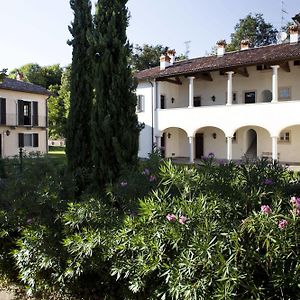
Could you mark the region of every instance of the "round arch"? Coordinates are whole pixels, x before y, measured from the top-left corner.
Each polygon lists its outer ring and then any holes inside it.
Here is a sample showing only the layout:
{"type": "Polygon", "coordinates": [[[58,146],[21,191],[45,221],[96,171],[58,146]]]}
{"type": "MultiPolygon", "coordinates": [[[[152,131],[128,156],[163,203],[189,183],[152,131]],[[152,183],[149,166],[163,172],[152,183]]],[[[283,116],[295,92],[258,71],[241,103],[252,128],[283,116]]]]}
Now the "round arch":
{"type": "Polygon", "coordinates": [[[221,128],[213,126],[203,126],[193,132],[195,143],[194,142],[195,159],[199,159],[204,156],[205,157],[209,156],[212,152],[214,154],[215,158],[220,159],[226,159],[227,154],[226,137],[224,132],[221,128]]]}
{"type": "Polygon", "coordinates": [[[189,141],[187,132],[183,129],[178,127],[169,127],[160,132],[162,135],[161,140],[161,144],[163,155],[168,158],[185,158],[189,157],[189,141]]]}

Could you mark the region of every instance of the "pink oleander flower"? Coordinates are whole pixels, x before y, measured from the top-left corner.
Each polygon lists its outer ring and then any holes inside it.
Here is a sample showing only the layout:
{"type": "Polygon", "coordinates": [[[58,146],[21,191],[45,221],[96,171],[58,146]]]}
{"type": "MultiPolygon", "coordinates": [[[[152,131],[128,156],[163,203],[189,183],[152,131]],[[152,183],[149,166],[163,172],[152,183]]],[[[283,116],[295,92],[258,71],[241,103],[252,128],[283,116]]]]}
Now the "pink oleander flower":
{"type": "Polygon", "coordinates": [[[283,219],[279,221],[278,224],[279,229],[284,230],[282,229],[286,229],[284,228],[288,225],[288,221],[283,219]]]}
{"type": "Polygon", "coordinates": [[[183,216],[180,216],[179,219],[179,223],[183,225],[184,225],[187,220],[187,217],[183,216]]]}
{"type": "Polygon", "coordinates": [[[167,213],[166,218],[169,222],[175,222],[177,218],[176,217],[174,214],[168,214],[167,213]]]}
{"type": "Polygon", "coordinates": [[[144,175],[148,175],[146,176],[150,175],[150,170],[147,168],[146,167],[142,173],[144,175]]]}
{"type": "Polygon", "coordinates": [[[149,178],[150,183],[151,182],[154,182],[156,180],[156,176],[155,175],[151,175],[149,178]]]}
{"type": "Polygon", "coordinates": [[[121,187],[126,187],[128,185],[127,181],[122,181],[120,184],[121,187]]]}
{"type": "Polygon", "coordinates": [[[269,205],[262,205],[261,207],[261,211],[262,213],[267,215],[271,213],[271,209],[269,205]]]}
{"type": "Polygon", "coordinates": [[[296,209],[300,209],[300,198],[296,197],[291,197],[291,200],[290,201],[292,205],[296,207],[296,209]]]}

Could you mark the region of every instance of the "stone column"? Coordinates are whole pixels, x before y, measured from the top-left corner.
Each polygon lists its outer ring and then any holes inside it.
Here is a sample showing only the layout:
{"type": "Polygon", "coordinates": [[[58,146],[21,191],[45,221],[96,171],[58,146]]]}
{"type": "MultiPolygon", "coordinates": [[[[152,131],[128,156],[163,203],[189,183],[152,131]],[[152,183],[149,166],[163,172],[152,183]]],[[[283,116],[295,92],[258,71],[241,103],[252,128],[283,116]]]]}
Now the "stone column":
{"type": "Polygon", "coordinates": [[[272,139],[272,157],[273,163],[278,160],[278,138],[277,136],[273,136],[272,139]]]}
{"type": "Polygon", "coordinates": [[[156,87],[155,91],[156,89],[156,109],[160,109],[161,107],[161,101],[160,86],[160,82],[155,82],[156,87]]]}
{"type": "Polygon", "coordinates": [[[231,137],[227,137],[227,160],[230,161],[232,160],[232,141],[233,137],[229,136],[231,137]]]}
{"type": "Polygon", "coordinates": [[[194,137],[192,136],[187,137],[189,138],[189,161],[190,163],[194,163],[194,137]]]}
{"type": "Polygon", "coordinates": [[[188,108],[192,108],[194,105],[193,106],[194,98],[194,81],[195,77],[188,77],[189,81],[189,104],[188,108]]]}
{"type": "Polygon", "coordinates": [[[225,105],[232,105],[233,95],[232,81],[232,77],[234,73],[233,71],[226,72],[227,76],[228,74],[227,85],[227,104],[225,105]]]}
{"type": "Polygon", "coordinates": [[[278,101],[278,70],[280,66],[278,65],[273,65],[275,66],[271,66],[272,70],[272,103],[277,103],[278,101]]]}

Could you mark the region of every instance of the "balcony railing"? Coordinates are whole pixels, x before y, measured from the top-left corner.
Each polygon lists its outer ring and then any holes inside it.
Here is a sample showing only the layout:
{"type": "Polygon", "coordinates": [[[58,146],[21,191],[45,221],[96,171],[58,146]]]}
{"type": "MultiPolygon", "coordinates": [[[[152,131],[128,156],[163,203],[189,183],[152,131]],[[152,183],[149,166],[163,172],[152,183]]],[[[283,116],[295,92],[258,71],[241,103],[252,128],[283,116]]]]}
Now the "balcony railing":
{"type": "Polygon", "coordinates": [[[32,118],[28,121],[25,120],[24,124],[19,124],[18,122],[18,118],[17,114],[6,114],[6,121],[5,123],[2,119],[1,121],[2,125],[17,127],[18,126],[22,126],[28,127],[26,126],[39,127],[47,127],[47,117],[45,116],[38,116],[37,121],[37,125],[33,125],[34,122],[33,122],[32,118]]]}

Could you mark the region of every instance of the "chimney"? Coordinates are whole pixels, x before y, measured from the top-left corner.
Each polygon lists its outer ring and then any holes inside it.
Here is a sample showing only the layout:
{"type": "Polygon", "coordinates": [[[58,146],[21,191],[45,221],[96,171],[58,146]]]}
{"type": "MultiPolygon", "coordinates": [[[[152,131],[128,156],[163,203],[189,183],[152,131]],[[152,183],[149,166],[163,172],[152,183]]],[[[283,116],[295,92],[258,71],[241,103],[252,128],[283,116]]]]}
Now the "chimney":
{"type": "Polygon", "coordinates": [[[21,81],[23,81],[24,77],[22,73],[18,70],[17,71],[16,76],[16,80],[21,81]]]}
{"type": "Polygon", "coordinates": [[[218,57],[222,57],[225,53],[226,42],[225,40],[221,40],[217,42],[217,55],[218,57]]]}
{"type": "Polygon", "coordinates": [[[175,57],[176,53],[175,49],[172,50],[170,49],[167,50],[167,55],[169,56],[170,60],[170,65],[173,65],[175,62],[175,57]]]}
{"type": "Polygon", "coordinates": [[[240,44],[240,50],[244,51],[242,50],[248,50],[249,49],[250,41],[247,39],[243,40],[242,40],[240,44]]]}
{"type": "Polygon", "coordinates": [[[290,39],[290,43],[298,43],[299,31],[299,27],[296,25],[293,25],[289,26],[290,39]]]}
{"type": "Polygon", "coordinates": [[[170,60],[171,62],[171,58],[166,54],[165,54],[161,56],[160,59],[160,70],[164,70],[171,65],[170,60]]]}

